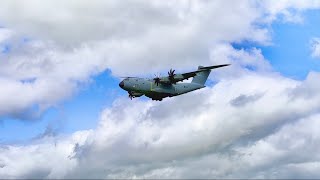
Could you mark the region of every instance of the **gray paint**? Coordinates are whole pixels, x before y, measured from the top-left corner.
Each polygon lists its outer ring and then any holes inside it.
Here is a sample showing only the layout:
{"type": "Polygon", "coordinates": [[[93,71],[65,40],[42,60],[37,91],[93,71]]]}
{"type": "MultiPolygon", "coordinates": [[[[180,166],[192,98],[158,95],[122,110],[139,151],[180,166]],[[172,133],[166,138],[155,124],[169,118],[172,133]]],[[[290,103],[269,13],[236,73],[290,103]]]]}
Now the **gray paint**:
{"type": "Polygon", "coordinates": [[[174,75],[174,78],[170,81],[169,77],[160,77],[159,83],[157,84],[154,79],[150,79],[131,77],[125,78],[119,85],[120,87],[128,92],[130,97],[139,97],[144,95],[155,100],[162,100],[163,98],[176,96],[200,89],[205,87],[205,83],[212,69],[228,66],[226,63],[226,65],[222,65],[206,67],[199,66],[197,71],[182,74],[178,74],[174,75]],[[194,77],[191,83],[178,83],[179,81],[194,77]]]}

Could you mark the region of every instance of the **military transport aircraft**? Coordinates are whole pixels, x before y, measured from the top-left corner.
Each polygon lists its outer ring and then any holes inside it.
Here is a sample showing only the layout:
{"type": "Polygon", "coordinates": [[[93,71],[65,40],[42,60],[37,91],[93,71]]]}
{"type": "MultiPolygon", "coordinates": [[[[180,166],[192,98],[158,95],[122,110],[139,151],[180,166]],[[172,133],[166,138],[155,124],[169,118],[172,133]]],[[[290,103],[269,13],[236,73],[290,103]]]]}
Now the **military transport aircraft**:
{"type": "Polygon", "coordinates": [[[175,70],[170,69],[167,77],[161,77],[157,76],[152,79],[141,78],[135,77],[127,77],[122,81],[121,81],[119,85],[122,89],[126,90],[129,94],[130,99],[141,96],[145,95],[153,100],[162,101],[163,98],[176,96],[180,95],[196,90],[200,89],[205,87],[205,83],[212,69],[220,68],[225,66],[229,66],[231,64],[225,64],[221,65],[211,66],[207,67],[199,66],[197,71],[190,72],[181,74],[175,74],[175,70]],[[191,83],[177,83],[190,78],[193,78],[191,83]]]}

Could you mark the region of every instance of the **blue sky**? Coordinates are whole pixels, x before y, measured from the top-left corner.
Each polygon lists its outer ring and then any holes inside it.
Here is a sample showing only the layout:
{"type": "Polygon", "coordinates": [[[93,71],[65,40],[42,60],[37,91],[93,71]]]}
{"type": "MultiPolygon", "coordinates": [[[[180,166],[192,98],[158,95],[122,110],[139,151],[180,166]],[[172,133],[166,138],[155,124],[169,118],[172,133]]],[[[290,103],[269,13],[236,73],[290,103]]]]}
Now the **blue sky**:
{"type": "Polygon", "coordinates": [[[71,133],[80,130],[95,128],[99,119],[100,114],[103,109],[111,105],[114,100],[120,96],[126,95],[125,92],[119,90],[118,87],[119,79],[112,76],[110,70],[106,70],[106,71],[92,78],[92,81],[88,84],[80,85],[81,87],[78,92],[72,97],[66,100],[57,106],[49,109],[39,118],[29,121],[23,121],[23,119],[13,119],[9,117],[5,117],[1,118],[1,130],[0,135],[2,138],[1,140],[3,143],[22,142],[30,140],[45,131],[48,126],[55,124],[53,128],[57,130],[57,133],[71,133]]]}
{"type": "Polygon", "coordinates": [[[273,38],[272,40],[275,45],[267,47],[262,47],[263,54],[271,63],[276,71],[280,72],[284,75],[296,79],[304,79],[310,70],[319,71],[320,69],[320,61],[317,59],[311,57],[310,42],[312,38],[320,36],[319,26],[320,15],[319,11],[315,10],[309,10],[303,14],[304,20],[302,23],[290,23],[276,22],[272,24],[273,34],[273,38]]]}
{"type": "MultiPolygon", "coordinates": [[[[23,142],[29,140],[44,132],[48,126],[58,123],[55,128],[58,133],[66,134],[74,132],[79,130],[92,129],[96,127],[99,120],[99,116],[103,108],[110,107],[115,99],[121,96],[128,96],[125,92],[118,88],[119,78],[113,77],[109,69],[98,75],[92,77],[92,81],[87,84],[80,84],[81,87],[75,95],[64,101],[57,106],[49,109],[38,119],[30,121],[23,121],[23,119],[13,119],[9,117],[1,117],[0,131],[1,143],[23,142]]],[[[257,46],[262,50],[262,54],[269,60],[275,70],[288,77],[301,80],[305,79],[309,71],[320,71],[320,60],[311,57],[310,40],[314,37],[320,37],[320,23],[320,12],[316,10],[310,10],[303,13],[304,22],[300,23],[289,23],[278,20],[271,25],[272,32],[272,45],[262,46],[257,46]]],[[[234,44],[234,48],[241,49],[253,48],[254,44],[250,43],[241,43],[239,44],[234,44]]],[[[10,44],[2,44],[3,49],[1,53],[10,54],[10,44]]],[[[147,76],[153,76],[146,71],[147,76]]]]}

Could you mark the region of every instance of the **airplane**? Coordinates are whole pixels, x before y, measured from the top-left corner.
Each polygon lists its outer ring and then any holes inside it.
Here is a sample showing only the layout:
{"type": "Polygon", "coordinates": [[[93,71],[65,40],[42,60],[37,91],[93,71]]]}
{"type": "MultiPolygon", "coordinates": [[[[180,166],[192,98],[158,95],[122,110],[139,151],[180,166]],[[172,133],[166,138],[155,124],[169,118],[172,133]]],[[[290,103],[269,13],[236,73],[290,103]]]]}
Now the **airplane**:
{"type": "Polygon", "coordinates": [[[177,96],[206,87],[205,83],[212,69],[220,68],[231,65],[229,64],[223,64],[221,65],[210,66],[206,67],[200,66],[199,65],[198,70],[181,74],[175,74],[175,70],[169,69],[168,76],[164,77],[156,76],[155,78],[151,79],[135,77],[125,77],[125,79],[118,84],[121,88],[129,93],[129,98],[131,99],[145,95],[145,96],[157,101],[162,101],[164,98],[177,96]],[[182,83],[181,81],[190,79],[188,78],[193,78],[191,83],[182,83]]]}

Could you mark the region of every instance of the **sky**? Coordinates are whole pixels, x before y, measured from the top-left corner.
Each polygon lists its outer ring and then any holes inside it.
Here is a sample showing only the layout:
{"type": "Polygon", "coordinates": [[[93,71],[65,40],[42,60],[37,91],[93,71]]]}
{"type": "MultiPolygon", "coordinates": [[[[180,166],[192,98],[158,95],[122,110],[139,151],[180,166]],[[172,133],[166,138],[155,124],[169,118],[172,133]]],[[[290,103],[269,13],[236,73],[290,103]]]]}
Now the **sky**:
{"type": "Polygon", "coordinates": [[[320,0],[217,0],[213,1],[199,0],[183,0],[177,1],[155,0],[150,1],[136,0],[90,0],[30,0],[22,6],[20,0],[2,0],[0,11],[0,178],[179,178],[320,178],[320,157],[317,153],[320,147],[320,86],[318,82],[320,78],[320,0]],[[130,100],[127,93],[118,87],[122,76],[139,76],[149,78],[158,73],[165,75],[171,67],[182,73],[195,70],[200,64],[206,66],[226,63],[233,65],[212,72],[204,89],[173,98],[167,98],[160,102],[143,97],[130,100]]]}

